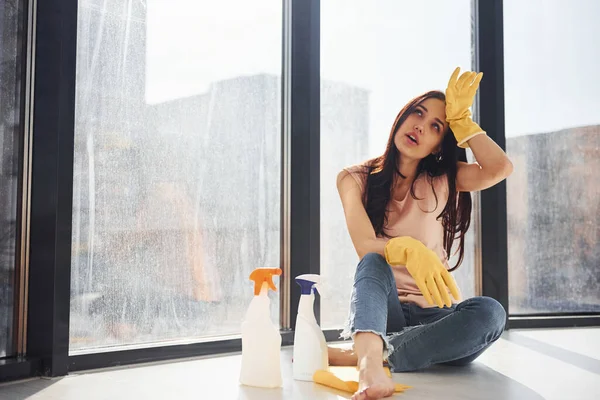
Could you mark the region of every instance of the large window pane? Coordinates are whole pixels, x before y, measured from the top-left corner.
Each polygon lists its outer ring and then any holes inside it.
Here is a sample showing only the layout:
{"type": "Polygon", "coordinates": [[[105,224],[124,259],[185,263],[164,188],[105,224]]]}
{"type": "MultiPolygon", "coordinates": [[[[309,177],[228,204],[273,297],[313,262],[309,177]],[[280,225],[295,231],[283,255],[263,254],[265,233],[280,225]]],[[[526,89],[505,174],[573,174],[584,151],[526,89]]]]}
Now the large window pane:
{"type": "MultiPolygon", "coordinates": [[[[144,345],[181,339],[196,339],[239,333],[241,320],[254,291],[248,277],[253,268],[279,266],[280,194],[280,138],[281,2],[272,0],[246,1],[173,0],[161,1],[80,0],[79,4],[78,31],[72,262],[71,352],[133,344],[144,345]]],[[[278,295],[273,293],[273,318],[278,319],[278,295]]]]}
{"type": "Polygon", "coordinates": [[[505,89],[507,150],[515,166],[515,171],[508,181],[508,228],[510,309],[512,314],[600,311],[600,142],[600,77],[600,26],[596,23],[600,12],[600,2],[593,0],[534,0],[530,1],[504,0],[505,89]]]}
{"type": "Polygon", "coordinates": [[[15,307],[14,301],[15,287],[16,233],[17,219],[20,148],[22,122],[20,117],[21,89],[22,45],[24,38],[23,21],[24,5],[21,0],[3,0],[0,4],[0,358],[13,355],[16,350],[13,346],[13,322],[15,307]]]}
{"type": "MultiPolygon", "coordinates": [[[[346,320],[354,273],[358,260],[346,228],[343,212],[335,184],[336,175],[344,167],[383,154],[392,124],[398,112],[412,98],[431,89],[445,90],[450,75],[457,65],[469,70],[473,62],[471,0],[406,2],[394,0],[372,2],[353,0],[321,1],[321,76],[322,80],[321,101],[321,272],[328,283],[329,293],[322,301],[322,325],[326,328],[340,328],[346,320]]],[[[475,292],[473,234],[476,225],[474,222],[467,239],[464,262],[455,274],[465,297],[473,296],[475,292]]]]}

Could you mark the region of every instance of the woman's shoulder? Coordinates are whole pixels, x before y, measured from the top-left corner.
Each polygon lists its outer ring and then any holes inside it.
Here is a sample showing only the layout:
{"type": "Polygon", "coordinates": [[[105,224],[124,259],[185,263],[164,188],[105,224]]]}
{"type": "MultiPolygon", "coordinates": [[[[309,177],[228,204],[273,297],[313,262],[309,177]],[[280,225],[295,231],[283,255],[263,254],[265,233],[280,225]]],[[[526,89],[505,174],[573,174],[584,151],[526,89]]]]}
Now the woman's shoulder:
{"type": "Polygon", "coordinates": [[[447,193],[448,191],[449,186],[448,182],[448,175],[449,174],[445,173],[443,174],[432,178],[432,183],[435,189],[438,190],[442,191],[447,193]]]}
{"type": "Polygon", "coordinates": [[[426,201],[430,199],[439,201],[440,199],[444,207],[448,198],[449,192],[448,175],[446,174],[431,177],[426,174],[421,174],[416,180],[414,190],[417,197],[426,201]]]}
{"type": "Polygon", "coordinates": [[[416,180],[415,183],[421,185],[433,186],[437,190],[447,190],[449,185],[448,184],[448,175],[444,174],[437,176],[430,176],[425,173],[421,173],[416,180]]]}
{"type": "Polygon", "coordinates": [[[368,163],[369,162],[361,162],[363,163],[354,164],[344,167],[343,170],[346,171],[351,174],[358,174],[365,175],[369,173],[370,169],[368,163]]]}
{"type": "Polygon", "coordinates": [[[362,191],[365,185],[366,179],[370,171],[370,166],[369,168],[368,162],[361,162],[363,163],[354,164],[343,168],[343,171],[347,172],[357,183],[362,191]]]}

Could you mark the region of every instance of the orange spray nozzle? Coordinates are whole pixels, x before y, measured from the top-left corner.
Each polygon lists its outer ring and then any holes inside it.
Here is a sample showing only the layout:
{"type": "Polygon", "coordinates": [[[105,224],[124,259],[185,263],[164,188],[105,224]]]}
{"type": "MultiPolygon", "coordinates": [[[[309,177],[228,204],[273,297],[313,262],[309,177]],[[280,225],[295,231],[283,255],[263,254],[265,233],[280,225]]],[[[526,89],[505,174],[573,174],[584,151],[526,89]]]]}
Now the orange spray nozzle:
{"type": "Polygon", "coordinates": [[[254,288],[254,292],[255,296],[259,295],[262,287],[263,283],[267,283],[270,289],[277,291],[272,279],[273,275],[281,275],[283,271],[279,268],[258,268],[253,271],[250,275],[249,279],[255,282],[254,288]]]}

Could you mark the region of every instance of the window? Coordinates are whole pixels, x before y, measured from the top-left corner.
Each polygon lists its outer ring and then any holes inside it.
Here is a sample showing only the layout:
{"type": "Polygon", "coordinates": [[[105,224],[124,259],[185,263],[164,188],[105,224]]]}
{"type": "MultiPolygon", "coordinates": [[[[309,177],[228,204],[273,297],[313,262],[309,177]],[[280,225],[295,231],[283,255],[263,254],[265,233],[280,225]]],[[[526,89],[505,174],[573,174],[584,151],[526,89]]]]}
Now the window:
{"type": "MultiPolygon", "coordinates": [[[[204,0],[105,2],[85,0],[79,1],[72,255],[71,352],[95,351],[115,346],[142,345],[236,334],[253,292],[248,276],[255,267],[279,267],[280,219],[280,159],[281,2],[232,0],[216,2],[204,0]]],[[[278,318],[278,294],[272,294],[272,312],[275,322],[278,318]]]]}
{"type": "MultiPolygon", "coordinates": [[[[354,273],[358,260],[347,231],[342,208],[336,188],[336,175],[343,167],[362,162],[383,153],[392,124],[398,112],[412,98],[431,89],[445,90],[449,77],[456,66],[471,70],[473,53],[471,0],[449,1],[402,2],[391,0],[374,2],[339,0],[321,2],[321,267],[321,273],[330,291],[321,303],[321,320],[323,328],[339,328],[344,325],[347,315],[354,273]]],[[[473,230],[477,228],[474,221],[466,241],[465,260],[455,274],[465,298],[475,295],[473,230]]]]}
{"type": "Polygon", "coordinates": [[[23,28],[24,6],[22,0],[8,0],[0,2],[0,191],[0,358],[15,355],[16,351],[13,341],[14,328],[13,321],[16,312],[15,295],[18,291],[16,287],[16,251],[17,213],[19,196],[18,185],[20,172],[22,128],[21,109],[22,63],[23,59],[22,42],[25,33],[23,28]]]}
{"type": "Polygon", "coordinates": [[[507,150],[515,168],[507,187],[509,282],[509,299],[511,314],[600,312],[600,201],[600,150],[600,107],[598,71],[600,67],[600,29],[596,22],[600,9],[600,3],[594,0],[562,1],[528,1],[504,0],[505,89],[507,150]]]}

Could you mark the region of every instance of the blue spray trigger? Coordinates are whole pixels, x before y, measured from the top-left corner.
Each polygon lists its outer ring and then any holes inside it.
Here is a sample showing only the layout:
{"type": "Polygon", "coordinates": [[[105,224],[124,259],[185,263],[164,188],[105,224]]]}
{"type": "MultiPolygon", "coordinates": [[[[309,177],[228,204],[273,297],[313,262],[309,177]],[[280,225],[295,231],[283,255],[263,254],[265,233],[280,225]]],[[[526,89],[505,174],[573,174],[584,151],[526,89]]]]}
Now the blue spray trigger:
{"type": "Polygon", "coordinates": [[[309,295],[312,293],[318,293],[316,288],[315,286],[317,283],[313,281],[302,279],[296,278],[296,282],[298,283],[301,288],[301,295],[309,295]]]}

